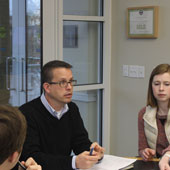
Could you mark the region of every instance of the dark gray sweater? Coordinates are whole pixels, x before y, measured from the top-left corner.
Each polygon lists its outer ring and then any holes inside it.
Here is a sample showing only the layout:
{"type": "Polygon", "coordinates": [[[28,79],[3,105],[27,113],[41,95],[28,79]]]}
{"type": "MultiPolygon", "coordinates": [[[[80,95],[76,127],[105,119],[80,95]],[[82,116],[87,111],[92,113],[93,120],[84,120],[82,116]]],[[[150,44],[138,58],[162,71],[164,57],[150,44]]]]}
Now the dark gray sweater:
{"type": "Polygon", "coordinates": [[[60,120],[52,116],[47,110],[42,103],[39,96],[39,98],[33,100],[21,106],[20,109],[25,116],[26,117],[28,126],[27,131],[27,135],[23,150],[21,157],[21,160],[25,160],[29,157],[33,157],[38,163],[38,164],[42,165],[43,170],[67,170],[72,169],[72,160],[71,151],[73,151],[76,155],[86,150],[89,150],[91,143],[88,137],[88,134],[85,128],[78,108],[74,102],[68,103],[69,110],[63,116],[60,120]]]}

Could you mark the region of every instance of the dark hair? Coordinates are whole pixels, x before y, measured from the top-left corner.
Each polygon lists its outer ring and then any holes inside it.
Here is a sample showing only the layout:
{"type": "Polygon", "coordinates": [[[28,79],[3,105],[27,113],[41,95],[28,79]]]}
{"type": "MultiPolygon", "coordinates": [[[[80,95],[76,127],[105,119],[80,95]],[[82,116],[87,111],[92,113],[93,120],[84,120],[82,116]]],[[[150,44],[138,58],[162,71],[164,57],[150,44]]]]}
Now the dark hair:
{"type": "MultiPolygon", "coordinates": [[[[152,107],[157,107],[157,101],[153,94],[152,84],[154,76],[157,75],[165,73],[169,73],[170,75],[170,65],[168,64],[161,64],[157,66],[153,69],[153,70],[150,76],[149,84],[148,89],[147,104],[148,105],[150,105],[152,107]]],[[[170,101],[169,103],[169,108],[170,106],[170,101]]]]}
{"type": "Polygon", "coordinates": [[[54,60],[52,61],[51,61],[45,64],[42,69],[41,74],[41,84],[43,88],[43,83],[48,82],[50,82],[51,81],[53,77],[52,73],[53,69],[58,68],[66,68],[71,69],[72,67],[73,66],[63,61],[58,60],[54,60]]]}
{"type": "Polygon", "coordinates": [[[21,153],[22,149],[25,139],[26,133],[26,129],[27,127],[25,118],[23,114],[15,107],[4,105],[0,105],[0,164],[1,164],[12,154],[16,151],[18,151],[18,153],[21,153]]]}

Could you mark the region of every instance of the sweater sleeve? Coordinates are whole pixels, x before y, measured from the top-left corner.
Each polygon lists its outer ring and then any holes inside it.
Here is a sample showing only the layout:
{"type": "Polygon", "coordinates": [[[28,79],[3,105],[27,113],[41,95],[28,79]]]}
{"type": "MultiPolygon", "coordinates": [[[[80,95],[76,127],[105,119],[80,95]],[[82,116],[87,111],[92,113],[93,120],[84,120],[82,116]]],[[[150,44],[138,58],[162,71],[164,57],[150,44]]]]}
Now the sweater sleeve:
{"type": "Polygon", "coordinates": [[[21,107],[20,108],[21,112],[25,115],[27,122],[27,134],[25,142],[23,148],[22,154],[20,159],[22,160],[26,160],[29,157],[33,157],[36,161],[37,163],[41,165],[43,170],[55,170],[53,169],[62,170],[68,170],[72,169],[72,156],[66,156],[50,154],[47,152],[42,151],[41,144],[40,136],[37,120],[33,119],[30,113],[31,112],[35,112],[35,111],[30,109],[32,108],[28,105],[25,106],[21,107]]]}
{"type": "Polygon", "coordinates": [[[162,151],[162,155],[166,154],[165,153],[170,151],[170,145],[162,151]]]}
{"type": "Polygon", "coordinates": [[[144,130],[144,123],[143,116],[145,112],[146,109],[144,108],[142,109],[141,109],[138,115],[138,152],[139,152],[144,149],[149,147],[147,141],[146,136],[144,130]]]}

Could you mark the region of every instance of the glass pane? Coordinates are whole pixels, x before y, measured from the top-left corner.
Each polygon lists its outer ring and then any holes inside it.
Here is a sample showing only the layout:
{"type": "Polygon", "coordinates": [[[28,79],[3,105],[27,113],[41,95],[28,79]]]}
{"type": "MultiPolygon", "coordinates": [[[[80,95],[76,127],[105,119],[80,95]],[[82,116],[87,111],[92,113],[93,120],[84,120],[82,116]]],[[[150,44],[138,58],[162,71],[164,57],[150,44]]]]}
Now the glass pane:
{"type": "Polygon", "coordinates": [[[101,130],[102,132],[101,123],[101,118],[102,100],[102,96],[101,98],[102,91],[100,90],[90,90],[92,91],[88,91],[74,92],[74,94],[72,100],[74,102],[78,105],[84,124],[89,134],[89,137],[91,141],[98,141],[101,145],[101,130]]]}
{"type": "Polygon", "coordinates": [[[102,6],[103,0],[63,0],[63,9],[64,15],[74,15],[91,16],[102,16],[103,14],[102,10],[102,6]]]}
{"type": "Polygon", "coordinates": [[[40,95],[40,76],[41,50],[41,25],[40,4],[40,0],[28,0],[27,3],[27,99],[28,101],[40,95]]]}
{"type": "Polygon", "coordinates": [[[63,32],[63,60],[73,65],[73,74],[75,79],[77,79],[77,83],[80,84],[87,84],[102,83],[102,66],[103,50],[102,46],[103,38],[102,33],[103,35],[103,31],[102,26],[103,28],[102,22],[86,22],[68,21],[64,21],[63,32]]]}
{"type": "Polygon", "coordinates": [[[34,93],[34,97],[40,94],[40,80],[39,76],[40,68],[40,0],[30,0],[26,1],[22,0],[0,0],[0,81],[1,79],[0,88],[0,104],[9,104],[15,106],[19,106],[27,101],[27,99],[31,100],[30,93],[34,93]],[[32,77],[28,75],[28,81],[26,78],[26,73],[30,74],[31,72],[32,77]],[[30,91],[26,91],[29,90],[34,86],[34,90],[30,91]],[[32,59],[27,61],[27,57],[32,59]],[[26,19],[26,13],[28,17],[26,19]],[[32,64],[31,66],[28,64],[32,64]],[[24,3],[27,2],[27,4],[24,3]]]}

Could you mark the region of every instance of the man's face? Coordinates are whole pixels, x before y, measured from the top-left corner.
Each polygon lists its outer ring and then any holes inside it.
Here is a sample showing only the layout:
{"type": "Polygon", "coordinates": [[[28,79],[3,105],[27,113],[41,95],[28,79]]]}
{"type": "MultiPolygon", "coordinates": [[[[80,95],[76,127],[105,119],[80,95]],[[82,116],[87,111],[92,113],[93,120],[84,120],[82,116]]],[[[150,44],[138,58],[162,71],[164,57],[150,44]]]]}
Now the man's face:
{"type": "MultiPolygon", "coordinates": [[[[46,83],[49,85],[46,85],[45,90],[45,95],[49,103],[54,107],[54,106],[63,107],[64,105],[65,104],[70,102],[72,98],[73,91],[73,87],[69,82],[66,87],[61,87],[60,84],[50,84],[46,83]]],[[[71,69],[63,68],[57,68],[53,70],[53,77],[51,81],[52,82],[61,82],[65,81],[68,82],[72,80],[73,80],[72,72],[71,69]]]]}

